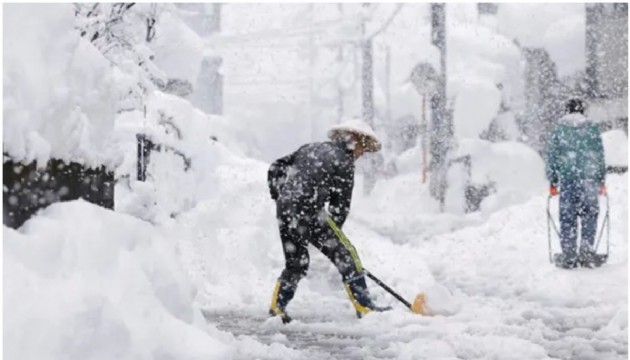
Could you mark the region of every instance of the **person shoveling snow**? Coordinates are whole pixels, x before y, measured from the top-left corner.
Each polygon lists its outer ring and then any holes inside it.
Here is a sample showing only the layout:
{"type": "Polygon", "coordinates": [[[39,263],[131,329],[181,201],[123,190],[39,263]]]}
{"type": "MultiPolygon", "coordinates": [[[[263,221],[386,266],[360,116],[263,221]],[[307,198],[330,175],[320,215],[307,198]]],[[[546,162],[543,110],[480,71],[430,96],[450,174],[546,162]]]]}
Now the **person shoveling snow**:
{"type": "Polygon", "coordinates": [[[294,295],[299,281],[306,275],[309,265],[308,243],[312,244],[331,260],[340,273],[346,290],[359,318],[371,311],[383,311],[391,308],[376,306],[369,295],[364,270],[356,250],[340,230],[349,214],[354,181],[355,161],[367,152],[378,152],[381,148],[381,143],[369,125],[358,119],[351,119],[331,128],[328,133],[330,141],[306,144],[294,152],[273,162],[268,170],[268,184],[271,197],[276,203],[279,228],[285,259],[285,266],[275,286],[269,312],[273,316],[280,316],[285,323],[291,320],[286,311],[286,307],[294,295]],[[328,212],[324,206],[328,201],[328,212]]]}

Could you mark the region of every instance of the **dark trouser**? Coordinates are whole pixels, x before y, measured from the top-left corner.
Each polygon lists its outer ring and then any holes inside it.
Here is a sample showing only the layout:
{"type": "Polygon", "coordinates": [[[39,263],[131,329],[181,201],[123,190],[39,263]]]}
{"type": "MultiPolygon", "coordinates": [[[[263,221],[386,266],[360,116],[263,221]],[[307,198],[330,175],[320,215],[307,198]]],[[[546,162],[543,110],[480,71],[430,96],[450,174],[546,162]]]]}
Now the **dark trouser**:
{"type": "Polygon", "coordinates": [[[349,242],[336,234],[328,223],[328,215],[322,208],[318,209],[302,204],[279,200],[277,204],[277,215],[279,227],[285,258],[285,267],[279,279],[279,291],[272,301],[272,308],[274,305],[273,301],[277,301],[277,305],[280,309],[284,310],[289,302],[293,297],[299,281],[307,274],[310,261],[308,251],[308,244],[310,243],[324,254],[335,265],[353,296],[365,306],[370,305],[365,280],[362,273],[362,267],[355,250],[349,242]]]}
{"type": "Polygon", "coordinates": [[[580,218],[581,226],[581,250],[593,250],[594,243],[597,230],[597,221],[599,213],[599,205],[598,198],[599,184],[593,182],[583,181],[581,182],[565,182],[560,185],[560,228],[561,245],[563,253],[570,258],[577,256],[578,249],[577,245],[578,231],[578,218],[580,218]]]}

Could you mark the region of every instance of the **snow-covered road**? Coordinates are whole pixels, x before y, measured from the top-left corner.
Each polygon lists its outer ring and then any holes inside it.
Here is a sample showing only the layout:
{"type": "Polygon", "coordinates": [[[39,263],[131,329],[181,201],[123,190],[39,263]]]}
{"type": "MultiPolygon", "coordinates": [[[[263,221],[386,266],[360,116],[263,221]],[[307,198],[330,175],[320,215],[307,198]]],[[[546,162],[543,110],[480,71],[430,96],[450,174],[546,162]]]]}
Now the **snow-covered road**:
{"type": "MultiPolygon", "coordinates": [[[[20,231],[4,228],[5,274],[5,355],[11,358],[36,359],[167,358],[192,359],[627,359],[628,314],[627,309],[627,175],[608,178],[611,201],[611,256],[608,264],[598,269],[559,270],[548,264],[543,195],[498,211],[486,218],[477,215],[452,224],[449,232],[447,214],[412,213],[401,221],[381,221],[392,213],[374,211],[359,197],[344,230],[357,248],[364,266],[409,300],[422,290],[438,316],[427,317],[412,314],[371,281],[370,288],[378,304],[392,304],[393,310],[356,319],[337,272],[325,257],[312,249],[310,274],[302,281],[289,310],[295,321],[286,326],[266,316],[272,289],[284,262],[273,213],[273,203],[267,198],[264,180],[265,164],[245,161],[216,169],[213,196],[165,224],[157,225],[80,201],[55,204],[27,223],[20,231]],[[411,233],[407,227],[433,223],[446,226],[439,231],[402,242],[411,233]]],[[[403,199],[390,200],[400,206],[403,199]]]]}
{"type": "MultiPolygon", "coordinates": [[[[441,317],[404,322],[381,316],[367,324],[358,324],[350,319],[337,319],[305,315],[288,327],[277,323],[271,325],[262,314],[247,316],[237,312],[205,313],[207,321],[216,325],[218,329],[229,332],[242,339],[249,338],[271,346],[281,344],[293,350],[286,358],[307,359],[545,359],[549,358],[568,359],[627,359],[627,342],[625,337],[612,334],[607,330],[613,317],[617,325],[625,320],[608,311],[601,313],[593,313],[602,309],[595,306],[582,309],[565,307],[544,307],[528,304],[527,310],[519,310],[509,306],[503,306],[502,312],[515,312],[501,323],[481,319],[445,318],[441,317]]],[[[501,300],[479,297],[470,299],[474,308],[480,301],[501,309],[501,300]]],[[[261,358],[274,359],[275,355],[268,357],[257,355],[261,358]]],[[[249,358],[248,352],[239,358],[249,358]]]]}

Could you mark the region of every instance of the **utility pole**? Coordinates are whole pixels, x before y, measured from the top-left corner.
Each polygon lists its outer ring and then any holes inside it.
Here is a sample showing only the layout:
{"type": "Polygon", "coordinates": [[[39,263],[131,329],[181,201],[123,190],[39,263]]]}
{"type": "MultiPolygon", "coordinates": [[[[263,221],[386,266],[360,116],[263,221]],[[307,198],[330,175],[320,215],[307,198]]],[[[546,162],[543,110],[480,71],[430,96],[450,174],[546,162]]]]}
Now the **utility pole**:
{"type": "Polygon", "coordinates": [[[210,15],[210,19],[208,25],[209,28],[208,31],[211,34],[220,32],[221,28],[221,12],[222,4],[220,3],[216,3],[212,4],[212,11],[210,15]]]}
{"type": "MultiPolygon", "coordinates": [[[[221,74],[220,70],[223,60],[219,55],[208,59],[212,74],[212,82],[210,96],[210,114],[216,114],[221,115],[223,112],[223,77],[221,74]]],[[[221,30],[221,3],[212,4],[212,12],[210,15],[209,30],[210,34],[218,34],[221,30]]]]}
{"type": "Polygon", "coordinates": [[[312,140],[315,140],[317,136],[317,127],[315,123],[315,119],[313,115],[315,91],[314,88],[314,78],[315,58],[314,35],[313,22],[314,24],[314,3],[308,3],[308,21],[309,25],[308,42],[309,70],[308,83],[309,93],[307,111],[309,111],[307,115],[311,126],[311,134],[312,140]]]}
{"type": "Polygon", "coordinates": [[[422,96],[422,105],[419,123],[419,129],[421,136],[422,158],[422,183],[425,184],[427,180],[427,152],[429,129],[426,119],[426,108],[427,98],[434,95],[438,91],[437,84],[440,80],[436,71],[429,63],[419,63],[413,68],[410,80],[413,85],[420,96],[422,96]]]}
{"type": "MultiPolygon", "coordinates": [[[[361,42],[362,60],[362,115],[364,121],[374,129],[373,86],[373,53],[372,40],[367,38],[366,25],[366,21],[364,17],[362,24],[362,34],[363,38],[361,42]]],[[[368,2],[362,5],[366,11],[371,6],[368,2]]]]}
{"type": "Polygon", "coordinates": [[[440,201],[441,210],[444,210],[444,203],[447,186],[446,179],[446,174],[448,170],[447,157],[452,134],[451,133],[450,119],[447,113],[446,106],[446,54],[445,3],[431,3],[432,43],[439,49],[440,55],[440,70],[438,74],[437,88],[431,98],[431,129],[432,127],[430,150],[431,157],[430,162],[430,169],[431,173],[430,182],[430,195],[440,201]]]}
{"type": "MultiPolygon", "coordinates": [[[[373,82],[373,46],[372,39],[367,37],[366,24],[366,15],[371,5],[368,3],[363,3],[363,9],[365,10],[364,17],[362,21],[362,38],[361,42],[362,64],[362,119],[375,131],[374,122],[373,82]]],[[[374,163],[376,159],[374,153],[367,157],[367,162],[364,175],[364,194],[369,194],[373,188],[376,182],[376,173],[377,168],[374,163]]]]}
{"type": "MultiPolygon", "coordinates": [[[[344,115],[345,110],[344,107],[344,91],[340,82],[337,80],[337,97],[338,101],[337,116],[337,123],[340,122],[344,115]]],[[[344,68],[344,44],[340,41],[338,46],[336,60],[340,70],[344,68]]],[[[337,5],[339,13],[339,17],[342,18],[344,13],[343,8],[343,4],[339,3],[337,5]]]]}
{"type": "Polygon", "coordinates": [[[603,6],[603,4],[585,4],[586,19],[585,20],[585,36],[586,58],[586,70],[587,96],[591,99],[597,99],[600,95],[598,77],[598,46],[601,42],[601,33],[597,27],[598,23],[601,22],[603,6]]]}
{"type": "Polygon", "coordinates": [[[422,160],[422,184],[425,184],[427,180],[427,140],[428,128],[426,120],[426,94],[422,94],[422,102],[421,123],[421,127],[420,125],[421,133],[422,160]]]}
{"type": "Polygon", "coordinates": [[[385,59],[385,91],[387,108],[386,109],[386,120],[388,124],[392,122],[391,115],[391,50],[389,45],[385,45],[386,58],[385,59]]]}
{"type": "MultiPolygon", "coordinates": [[[[199,76],[196,81],[195,89],[192,101],[195,106],[207,113],[221,115],[223,112],[223,77],[220,71],[223,60],[221,56],[213,54],[204,57],[202,61],[199,76]]],[[[204,4],[202,5],[196,4],[196,9],[201,17],[200,25],[196,30],[200,36],[205,37],[216,35],[221,29],[221,8],[222,4],[216,3],[209,8],[204,4]]]]}

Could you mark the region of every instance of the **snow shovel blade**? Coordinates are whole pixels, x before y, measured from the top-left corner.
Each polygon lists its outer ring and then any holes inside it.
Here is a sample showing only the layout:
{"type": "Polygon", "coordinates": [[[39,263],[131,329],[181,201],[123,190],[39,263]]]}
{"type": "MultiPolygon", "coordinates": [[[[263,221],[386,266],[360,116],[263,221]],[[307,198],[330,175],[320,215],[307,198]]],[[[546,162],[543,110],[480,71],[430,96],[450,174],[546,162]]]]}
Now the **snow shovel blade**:
{"type": "Polygon", "coordinates": [[[424,294],[425,293],[420,293],[418,294],[417,294],[410,308],[410,310],[414,313],[427,316],[427,315],[431,315],[427,309],[426,306],[426,298],[424,294]]]}

